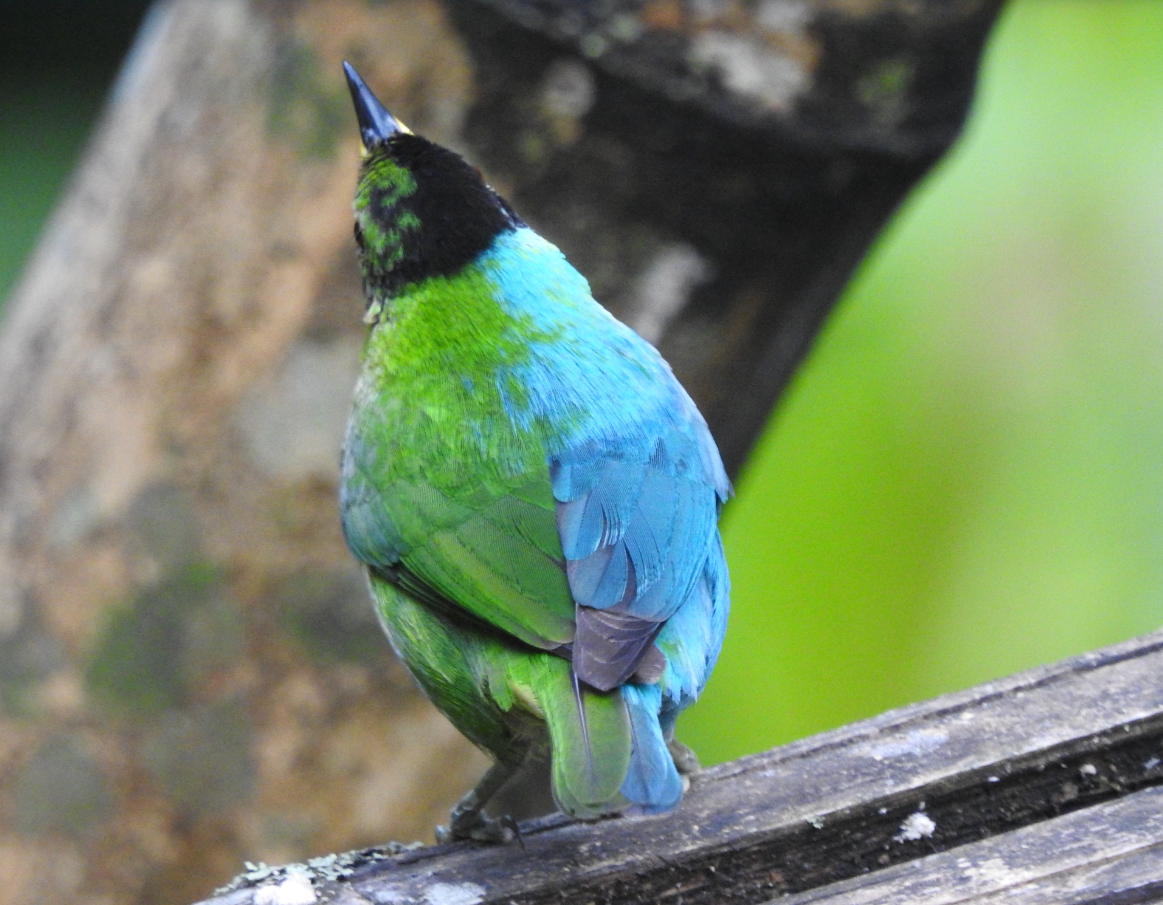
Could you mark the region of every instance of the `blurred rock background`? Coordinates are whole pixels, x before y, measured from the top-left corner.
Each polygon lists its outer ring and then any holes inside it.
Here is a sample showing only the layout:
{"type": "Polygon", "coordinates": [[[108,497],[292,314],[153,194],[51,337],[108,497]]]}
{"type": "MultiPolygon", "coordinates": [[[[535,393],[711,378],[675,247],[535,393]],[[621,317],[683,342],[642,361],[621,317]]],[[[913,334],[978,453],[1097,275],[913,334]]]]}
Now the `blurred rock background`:
{"type": "MultiPolygon", "coordinates": [[[[6,499],[0,526],[17,573],[0,576],[0,901],[179,902],[200,898],[251,860],[276,861],[428,833],[486,763],[427,705],[389,654],[337,529],[334,466],[362,329],[348,206],[358,150],[337,61],[354,50],[369,80],[414,128],[462,148],[469,108],[484,88],[445,8],[429,1],[295,3],[264,37],[221,5],[214,57],[189,60],[188,83],[141,85],[151,60],[130,59],[114,91],[139,92],[157,106],[150,135],[177,158],[212,134],[218,143],[174,177],[167,158],[110,160],[171,193],[111,218],[138,255],[83,284],[43,262],[95,260],[100,249],[78,243],[85,217],[116,205],[98,171],[49,231],[36,289],[49,298],[108,298],[105,309],[60,303],[56,325],[38,340],[62,358],[51,379],[26,387],[0,362],[10,397],[5,430],[39,431],[27,446],[45,480],[6,499]],[[79,354],[103,310],[124,327],[118,342],[96,359],[79,354]],[[273,81],[231,67],[253,51],[250,41],[272,48],[273,81]],[[224,104],[164,111],[181,92],[224,104]],[[37,426],[36,410],[68,412],[52,432],[37,426]],[[95,389],[88,402],[67,403],[78,381],[95,389]],[[258,97],[262,117],[230,117],[258,97]]],[[[683,719],[682,734],[708,763],[727,759],[863,716],[1156,628],[1163,617],[1163,8],[1151,0],[1017,0],[1006,8],[989,45],[973,117],[963,139],[904,206],[857,275],[748,463],[724,523],[736,607],[726,650],[703,703],[683,719]]],[[[0,299],[11,290],[99,112],[145,3],[7,5],[0,46],[0,299]]],[[[579,261],[600,294],[646,334],[662,335],[666,301],[715,279],[696,247],[643,232],[637,242],[584,243],[579,261]]],[[[539,75],[537,127],[519,135],[527,167],[571,142],[594,87],[586,66],[565,56],[539,75]]],[[[129,120],[112,123],[125,148],[146,146],[129,120]]],[[[477,148],[498,156],[494,180],[506,191],[504,149],[477,148]]]]}
{"type": "Polygon", "coordinates": [[[278,35],[242,2],[144,8],[144,4],[67,4],[17,11],[5,87],[4,198],[26,202],[3,280],[8,289],[108,92],[131,101],[111,108],[20,292],[54,308],[42,322],[34,304],[7,311],[4,468],[30,479],[9,483],[3,507],[0,630],[0,902],[191,902],[240,871],[243,858],[274,863],[387,840],[424,838],[488,763],[425,700],[390,653],[368,604],[366,587],[340,536],[335,500],[338,446],[358,365],[363,304],[350,241],[350,197],[359,154],[344,84],[336,77],[341,53],[362,41],[383,49],[384,69],[368,67],[390,96],[438,96],[447,107],[406,109],[416,126],[449,140],[468,96],[469,68],[439,5],[408,0],[376,10],[359,3],[305,4],[273,18],[278,35]],[[333,37],[320,60],[295,30],[333,37]],[[120,62],[144,14],[135,56],[120,62]],[[33,378],[24,365],[46,359],[52,362],[33,378]]]}

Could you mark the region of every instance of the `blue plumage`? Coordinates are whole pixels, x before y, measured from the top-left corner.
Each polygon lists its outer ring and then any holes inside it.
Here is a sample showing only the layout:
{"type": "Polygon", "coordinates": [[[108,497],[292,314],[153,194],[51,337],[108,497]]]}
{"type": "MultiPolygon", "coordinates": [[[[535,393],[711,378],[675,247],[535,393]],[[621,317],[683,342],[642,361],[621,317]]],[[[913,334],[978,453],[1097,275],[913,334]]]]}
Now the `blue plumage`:
{"type": "Polygon", "coordinates": [[[679,804],[683,791],[682,781],[665,740],[659,718],[662,707],[662,694],[658,685],[642,685],[630,684],[623,687],[623,694],[631,724],[632,749],[630,765],[620,791],[630,801],[635,803],[646,813],[655,813],[668,810],[679,804]]]}
{"type": "MultiPolygon", "coordinates": [[[[523,430],[539,423],[552,424],[545,443],[570,591],[580,607],[622,613],[639,619],[639,640],[650,641],[687,602],[717,631],[700,646],[702,661],[713,660],[721,643],[727,604],[727,580],[717,528],[718,509],[730,494],[730,485],[704,420],[656,350],[592,301],[587,283],[556,248],[526,227],[499,235],[480,263],[498,288],[497,297],[510,315],[528,327],[529,358],[498,379],[522,387],[520,404],[509,399],[506,412],[523,430]],[[708,559],[718,559],[713,582],[704,575],[708,559]],[[694,592],[699,582],[714,584],[715,591],[694,592]]],[[[683,690],[667,700],[679,708],[694,700],[710,669],[698,664],[694,675],[675,675],[670,683],[683,690]]],[[[593,682],[601,688],[621,684],[634,672],[631,656],[615,674],[593,682]]],[[[584,608],[578,615],[579,624],[587,618],[584,608]]]]}

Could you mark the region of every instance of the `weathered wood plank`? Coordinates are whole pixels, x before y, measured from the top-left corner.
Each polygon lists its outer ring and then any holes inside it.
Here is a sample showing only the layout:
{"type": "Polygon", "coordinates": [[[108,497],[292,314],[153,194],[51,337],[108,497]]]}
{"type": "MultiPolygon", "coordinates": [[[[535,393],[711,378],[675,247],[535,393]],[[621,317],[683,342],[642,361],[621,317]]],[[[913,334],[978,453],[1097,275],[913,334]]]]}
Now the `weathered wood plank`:
{"type": "MultiPolygon", "coordinates": [[[[560,900],[620,903],[679,901],[684,903],[763,902],[778,894],[808,890],[1029,826],[1163,783],[1163,633],[1156,634],[906,708],[703,772],[676,814],[583,824],[554,817],[525,825],[525,847],[492,848],[466,844],[428,848],[383,859],[356,869],[328,892],[347,901],[425,903],[441,892],[464,894],[466,902],[540,903],[560,900]]],[[[252,891],[240,890],[218,900],[222,904],[252,902],[252,891]]]]}
{"type": "Polygon", "coordinates": [[[866,905],[890,903],[1001,905],[1068,905],[1074,903],[1105,905],[1163,901],[1163,788],[1154,788],[976,843],[815,890],[775,900],[782,905],[866,905]]]}

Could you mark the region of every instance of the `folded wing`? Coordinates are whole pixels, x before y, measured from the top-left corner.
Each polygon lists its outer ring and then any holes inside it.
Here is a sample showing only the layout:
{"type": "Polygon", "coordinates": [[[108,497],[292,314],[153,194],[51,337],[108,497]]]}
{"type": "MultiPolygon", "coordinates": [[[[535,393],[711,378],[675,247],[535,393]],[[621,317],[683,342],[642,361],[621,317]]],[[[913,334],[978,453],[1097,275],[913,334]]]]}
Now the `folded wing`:
{"type": "Polygon", "coordinates": [[[575,670],[582,680],[599,689],[615,688],[635,676],[642,681],[654,681],[664,664],[652,646],[665,621],[690,597],[717,542],[717,514],[731,489],[704,421],[676,382],[674,406],[642,419],[638,434],[606,443],[599,437],[579,443],[550,459],[550,469],[567,578],[576,607],[577,636],[573,651],[575,670]]]}

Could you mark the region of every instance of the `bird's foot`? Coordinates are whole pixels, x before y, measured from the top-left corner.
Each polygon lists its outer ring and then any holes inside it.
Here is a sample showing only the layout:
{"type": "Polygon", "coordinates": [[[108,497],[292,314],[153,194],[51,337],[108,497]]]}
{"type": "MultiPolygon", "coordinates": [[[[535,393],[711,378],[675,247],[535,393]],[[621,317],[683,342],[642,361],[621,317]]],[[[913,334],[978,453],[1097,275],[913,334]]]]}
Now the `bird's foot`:
{"type": "Polygon", "coordinates": [[[459,840],[472,840],[493,843],[507,844],[516,841],[524,847],[519,828],[515,820],[507,815],[496,818],[490,818],[480,811],[462,810],[458,808],[452,812],[449,827],[439,826],[435,829],[436,841],[442,844],[459,840]]]}
{"type": "Polygon", "coordinates": [[[516,840],[524,847],[517,823],[511,816],[489,818],[482,812],[485,805],[504,784],[513,773],[517,765],[509,762],[498,762],[491,767],[474,788],[464,795],[452,810],[448,827],[438,826],[435,832],[437,842],[441,844],[459,840],[471,840],[505,844],[516,840]]]}
{"type": "Polygon", "coordinates": [[[672,737],[667,742],[668,749],[679,774],[685,778],[700,771],[701,767],[696,754],[692,749],[672,737]]]}

